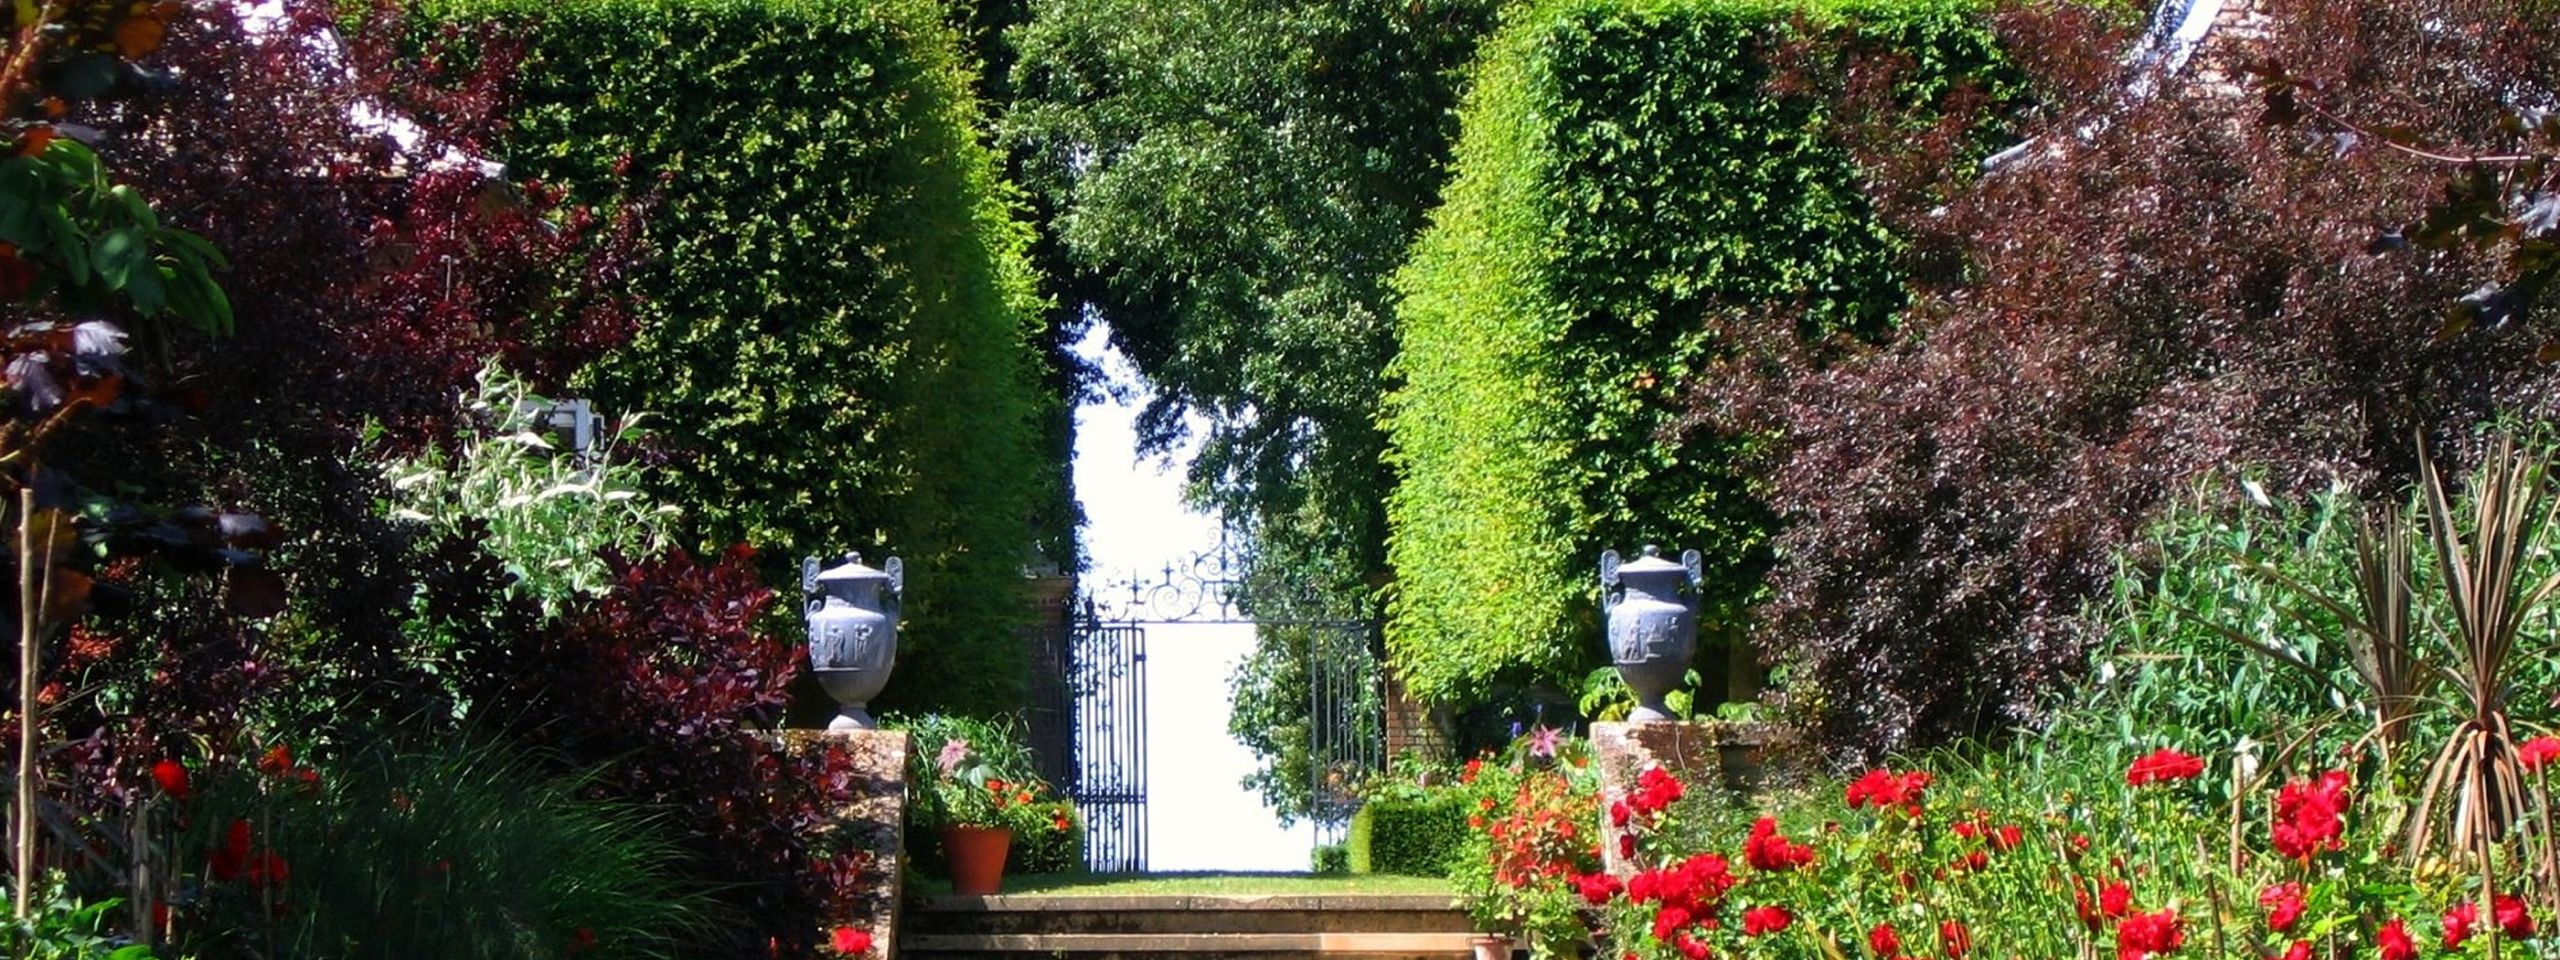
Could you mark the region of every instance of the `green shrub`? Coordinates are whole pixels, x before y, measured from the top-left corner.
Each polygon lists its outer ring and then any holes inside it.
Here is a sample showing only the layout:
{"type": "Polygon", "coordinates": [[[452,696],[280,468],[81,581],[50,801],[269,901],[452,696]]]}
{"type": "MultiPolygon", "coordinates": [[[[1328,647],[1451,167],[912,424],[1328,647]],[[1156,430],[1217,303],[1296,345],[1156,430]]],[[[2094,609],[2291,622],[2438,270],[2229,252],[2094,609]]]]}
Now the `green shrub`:
{"type": "Polygon", "coordinates": [[[654,483],[663,500],[683,506],[707,546],[749,541],[764,551],[767,579],[791,584],[802,554],[884,549],[904,557],[911,575],[900,676],[879,704],[1004,712],[1022,697],[1023,566],[1035,541],[1033,517],[1065,467],[1038,447],[1036,419],[1061,401],[1042,387],[1026,228],[975,129],[979,119],[957,38],[928,0],[579,0],[428,0],[428,17],[450,23],[499,22],[525,41],[501,155],[513,171],[588,198],[658,190],[663,200],[645,227],[656,260],[628,280],[644,306],[636,339],[580,375],[606,410],[654,410],[673,447],[654,483]]]}
{"type": "Polygon", "coordinates": [[[1311,854],[1311,872],[1321,875],[1337,875],[1350,873],[1347,843],[1328,843],[1315,846],[1311,854]]]}
{"type": "Polygon", "coordinates": [[[1357,874],[1373,873],[1427,876],[1448,876],[1452,859],[1465,843],[1472,795],[1458,790],[1434,790],[1417,797],[1376,797],[1365,802],[1354,816],[1346,838],[1348,871],[1357,874]]]}
{"type": "Polygon", "coordinates": [[[1706,635],[1731,638],[1760,581],[1771,524],[1737,467],[1751,440],[1682,444],[1666,430],[1680,415],[1676,391],[1722,351],[1703,317],[1788,316],[1803,337],[1880,332],[1904,301],[1895,240],[1875,220],[1847,151],[1826,138],[1830,101],[1812,90],[1773,94],[1771,80],[1783,68],[1826,82],[1841,69],[1831,62],[1780,62],[1782,45],[1802,29],[1909,56],[1896,98],[1931,106],[1962,77],[2000,84],[1999,58],[1973,4],[1961,0],[1812,4],[1732,0],[1550,0],[1517,8],[1480,59],[1444,201],[1398,277],[1402,344],[1387,418],[1400,482],[1390,502],[1390,557],[1397,574],[1386,644],[1414,693],[1429,699],[1469,701],[1505,678],[1549,680],[1568,689],[1598,657],[1596,559],[1602,548],[1700,548],[1708,559],[1706,635]]]}
{"type": "Polygon", "coordinates": [[[705,883],[691,881],[685,855],[657,812],[635,805],[589,798],[595,785],[583,776],[557,776],[534,756],[461,738],[449,738],[417,752],[378,745],[301,768],[284,754],[271,754],[251,779],[226,778],[207,787],[176,846],[210,862],[200,910],[213,919],[178,943],[183,949],[219,943],[229,934],[276,946],[275,956],[343,960],[383,957],[496,958],[555,956],[584,944],[602,955],[639,958],[681,956],[683,943],[722,921],[705,883]]]}
{"type": "Polygon", "coordinates": [[[388,509],[394,517],[426,523],[440,534],[477,539],[515,577],[509,591],[539,604],[547,615],[558,615],[572,599],[602,596],[613,583],[601,550],[639,557],[663,546],[677,507],[653,502],[640,488],[640,468],[616,459],[617,450],[636,436],[637,415],[626,417],[583,458],[562,451],[536,428],[535,412],[549,403],[492,362],[481,370],[478,394],[465,407],[482,428],[460,437],[452,454],[431,448],[416,460],[392,465],[388,470],[394,495],[388,509]]]}

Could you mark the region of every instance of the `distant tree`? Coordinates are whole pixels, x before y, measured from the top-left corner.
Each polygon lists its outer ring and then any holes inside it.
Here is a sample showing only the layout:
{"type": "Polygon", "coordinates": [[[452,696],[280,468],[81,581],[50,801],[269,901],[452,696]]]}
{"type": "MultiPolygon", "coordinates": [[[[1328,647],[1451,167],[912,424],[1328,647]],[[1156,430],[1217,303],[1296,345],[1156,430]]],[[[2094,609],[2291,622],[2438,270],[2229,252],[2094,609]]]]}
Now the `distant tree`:
{"type": "MultiPolygon", "coordinates": [[[[1140,418],[1142,447],[1169,450],[1184,436],[1186,414],[1206,421],[1200,454],[1190,468],[1192,500],[1216,508],[1253,545],[1254,577],[1268,606],[1364,607],[1383,563],[1384,441],[1375,421],[1394,338],[1385,282],[1435,200],[1445,164],[1461,70],[1500,5],[1492,0],[1033,0],[1029,22],[1015,31],[1014,102],[1002,125],[1027,186],[1051,212],[1054,237],[1073,272],[1060,289],[1075,307],[1095,309],[1158,392],[1140,418]]],[[[1303,697],[1246,696],[1247,702],[1302,704],[1303,697]]]]}

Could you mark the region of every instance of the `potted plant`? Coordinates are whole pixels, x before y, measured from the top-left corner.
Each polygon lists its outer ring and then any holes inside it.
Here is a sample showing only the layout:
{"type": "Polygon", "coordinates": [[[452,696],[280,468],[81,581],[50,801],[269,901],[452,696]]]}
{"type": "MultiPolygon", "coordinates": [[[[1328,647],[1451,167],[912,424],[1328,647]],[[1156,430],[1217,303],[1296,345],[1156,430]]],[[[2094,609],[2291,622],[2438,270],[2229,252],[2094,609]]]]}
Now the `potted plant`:
{"type": "Polygon", "coordinates": [[[1480,933],[1473,943],[1477,958],[1508,960],[1520,946],[1539,958],[1574,956],[1590,942],[1577,880],[1600,871],[1591,831],[1600,821],[1595,770],[1591,766],[1587,743],[1543,726],[1517,740],[1502,756],[1472,760],[1457,774],[1458,788],[1470,797],[1467,837],[1450,875],[1480,933]]]}
{"type": "Polygon", "coordinates": [[[932,781],[935,803],[941,812],[941,839],[951,873],[954,894],[987,895],[1000,892],[1007,855],[1017,832],[1045,829],[1066,829],[1064,816],[1044,785],[1028,775],[1007,780],[967,739],[954,738],[946,741],[936,755],[932,781]]]}

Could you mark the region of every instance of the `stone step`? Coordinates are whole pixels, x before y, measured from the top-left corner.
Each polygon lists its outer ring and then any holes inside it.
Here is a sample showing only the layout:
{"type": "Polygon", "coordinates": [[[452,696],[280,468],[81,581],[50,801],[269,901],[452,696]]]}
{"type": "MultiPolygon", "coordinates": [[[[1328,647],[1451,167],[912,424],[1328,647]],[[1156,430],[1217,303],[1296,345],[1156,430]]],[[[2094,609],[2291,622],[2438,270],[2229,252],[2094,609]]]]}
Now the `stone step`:
{"type": "Polygon", "coordinates": [[[1033,956],[1087,960],[1308,960],[1456,960],[1473,956],[1468,933],[1058,933],[1036,934],[910,934],[903,936],[901,956],[911,958],[1033,956]]]}
{"type": "Polygon", "coordinates": [[[1275,934],[1467,934],[1474,926],[1454,900],[1446,895],[1034,895],[930,897],[911,904],[902,921],[908,935],[1023,935],[1068,934],[1100,935],[1275,934]]]}

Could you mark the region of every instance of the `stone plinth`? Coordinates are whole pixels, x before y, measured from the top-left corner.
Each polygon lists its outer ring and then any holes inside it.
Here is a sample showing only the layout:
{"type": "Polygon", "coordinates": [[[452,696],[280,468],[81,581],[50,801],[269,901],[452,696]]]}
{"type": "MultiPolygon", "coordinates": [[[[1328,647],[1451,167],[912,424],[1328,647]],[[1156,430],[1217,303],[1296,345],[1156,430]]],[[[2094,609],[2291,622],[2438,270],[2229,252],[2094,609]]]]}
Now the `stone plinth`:
{"type": "Polygon", "coordinates": [[[861,877],[869,889],[846,909],[852,923],[871,932],[877,957],[896,957],[897,910],[902,900],[906,858],[903,842],[906,819],[906,776],[912,743],[906,731],[793,729],[779,732],[783,748],[795,754],[840,748],[852,762],[850,791],[855,797],[839,810],[832,828],[848,844],[873,854],[861,877]]]}
{"type": "Polygon", "coordinates": [[[1601,833],[1608,840],[1602,844],[1606,870],[1621,877],[1634,873],[1634,867],[1618,856],[1617,830],[1608,824],[1609,806],[1625,798],[1643,770],[1657,764],[1681,780],[1692,794],[1702,791],[1750,792],[1760,784],[1774,730],[1767,725],[1709,721],[1690,722],[1596,723],[1590,732],[1601,775],[1601,833]]]}

